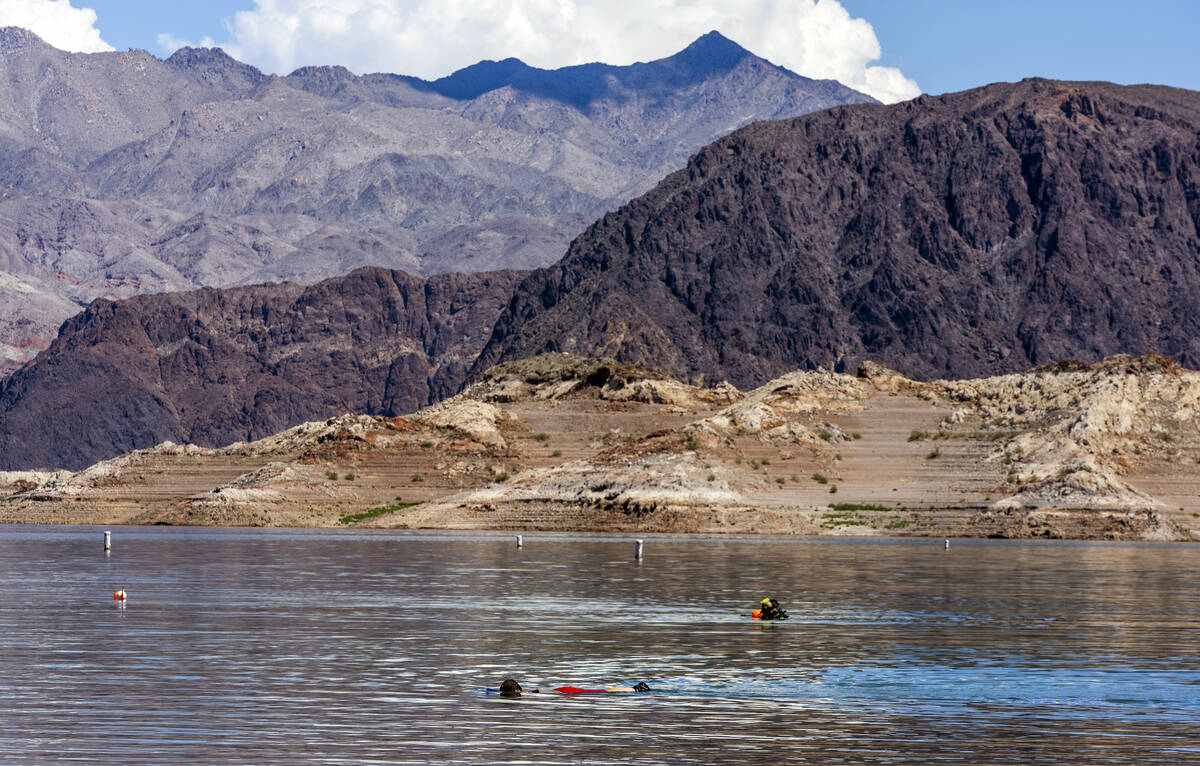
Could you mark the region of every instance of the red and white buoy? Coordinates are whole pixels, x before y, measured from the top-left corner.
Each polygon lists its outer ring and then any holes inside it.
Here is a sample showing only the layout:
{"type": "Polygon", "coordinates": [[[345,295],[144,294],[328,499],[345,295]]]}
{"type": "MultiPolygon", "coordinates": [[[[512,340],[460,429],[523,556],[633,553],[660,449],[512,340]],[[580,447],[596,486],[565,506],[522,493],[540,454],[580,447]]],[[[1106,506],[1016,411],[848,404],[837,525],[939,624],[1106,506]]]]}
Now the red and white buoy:
{"type": "Polygon", "coordinates": [[[120,603],[124,603],[126,600],[126,592],[122,589],[114,591],[113,597],[114,601],[120,603]]]}

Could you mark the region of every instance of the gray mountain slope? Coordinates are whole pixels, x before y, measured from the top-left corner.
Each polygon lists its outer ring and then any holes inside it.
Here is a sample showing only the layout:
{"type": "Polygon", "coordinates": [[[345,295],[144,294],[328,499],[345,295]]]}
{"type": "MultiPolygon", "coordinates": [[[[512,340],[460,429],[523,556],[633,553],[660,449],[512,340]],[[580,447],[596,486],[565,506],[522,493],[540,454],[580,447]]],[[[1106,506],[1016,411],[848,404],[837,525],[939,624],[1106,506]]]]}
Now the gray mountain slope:
{"type": "Polygon", "coordinates": [[[518,61],[482,62],[434,83],[390,74],[354,75],[341,67],[307,67],[284,77],[265,75],[217,50],[181,49],[164,62],[143,51],[74,55],[55,49],[24,29],[0,28],[0,269],[7,273],[0,327],[0,376],[44,346],[56,326],[89,300],[204,286],[223,287],[281,280],[312,283],[367,265],[401,269],[417,275],[543,266],[556,261],[589,222],[646,190],[703,145],[743,124],[871,99],[834,82],[810,80],[768,63],[713,32],[669,59],[623,67],[593,64],[559,70],[537,70],[518,61]]]}

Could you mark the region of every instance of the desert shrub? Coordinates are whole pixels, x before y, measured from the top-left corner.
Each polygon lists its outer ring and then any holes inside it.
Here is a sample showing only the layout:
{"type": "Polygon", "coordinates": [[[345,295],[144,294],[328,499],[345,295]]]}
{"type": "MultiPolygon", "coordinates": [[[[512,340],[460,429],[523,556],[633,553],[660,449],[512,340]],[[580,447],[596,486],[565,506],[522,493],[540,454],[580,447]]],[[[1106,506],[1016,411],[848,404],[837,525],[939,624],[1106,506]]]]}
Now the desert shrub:
{"type": "Polygon", "coordinates": [[[342,516],[339,520],[340,525],[351,524],[366,519],[375,517],[418,505],[420,503],[406,502],[398,502],[392,505],[374,508],[363,512],[352,514],[342,516]]]}

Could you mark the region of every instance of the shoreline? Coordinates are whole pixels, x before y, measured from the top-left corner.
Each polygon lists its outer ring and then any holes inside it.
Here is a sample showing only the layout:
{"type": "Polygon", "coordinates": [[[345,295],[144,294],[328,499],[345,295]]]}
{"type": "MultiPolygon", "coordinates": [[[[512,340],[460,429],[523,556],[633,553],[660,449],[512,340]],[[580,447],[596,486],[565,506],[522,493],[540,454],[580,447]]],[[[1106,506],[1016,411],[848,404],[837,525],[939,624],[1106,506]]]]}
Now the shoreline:
{"type": "Polygon", "coordinates": [[[1160,357],[1114,357],[1092,366],[1063,365],[988,379],[921,383],[868,363],[854,376],[823,371],[788,373],[753,391],[688,385],[642,368],[558,354],[494,367],[481,382],[443,402],[403,418],[348,414],[303,424],[253,442],[209,448],[168,442],[106,460],[79,471],[0,473],[0,523],[111,524],[264,528],[325,528],[666,533],[924,538],[1200,541],[1200,375],[1160,357]]]}
{"type": "Polygon", "coordinates": [[[585,542],[628,545],[631,561],[637,539],[645,542],[643,559],[652,557],[654,549],[649,543],[678,544],[697,544],[748,543],[768,545],[810,544],[819,545],[924,545],[945,551],[944,540],[950,540],[950,551],[956,546],[1007,545],[1079,546],[1106,545],[1121,547],[1200,547],[1200,539],[1186,540],[1104,539],[1027,537],[1023,538],[862,535],[745,533],[552,530],[450,529],[370,527],[266,527],[199,525],[145,525],[129,524],[0,522],[0,533],[40,532],[69,534],[83,532],[100,536],[110,530],[118,543],[120,539],[118,532],[142,535],[167,534],[218,535],[293,534],[317,537],[332,532],[337,535],[360,535],[416,539],[503,542],[518,550],[526,550],[530,543],[585,542]],[[515,546],[515,536],[520,534],[524,545],[515,546]]]}
{"type": "Polygon", "coordinates": [[[788,524],[763,525],[755,529],[734,526],[685,529],[672,525],[657,526],[650,518],[640,522],[589,527],[446,524],[441,526],[415,526],[382,517],[369,523],[349,524],[329,523],[307,524],[138,523],[135,519],[101,519],[76,512],[69,518],[50,519],[38,514],[0,520],[0,527],[72,527],[189,530],[298,531],[318,533],[331,531],[409,533],[415,535],[483,536],[498,539],[532,535],[536,537],[637,536],[655,539],[729,540],[780,540],[943,541],[1014,541],[1160,543],[1200,543],[1200,536],[1154,511],[1133,511],[1034,509],[997,514],[975,509],[928,509],[937,519],[910,532],[886,528],[895,521],[894,511],[858,511],[856,520],[839,516],[839,524],[823,528],[812,522],[830,514],[822,509],[798,510],[786,520],[788,524]]]}

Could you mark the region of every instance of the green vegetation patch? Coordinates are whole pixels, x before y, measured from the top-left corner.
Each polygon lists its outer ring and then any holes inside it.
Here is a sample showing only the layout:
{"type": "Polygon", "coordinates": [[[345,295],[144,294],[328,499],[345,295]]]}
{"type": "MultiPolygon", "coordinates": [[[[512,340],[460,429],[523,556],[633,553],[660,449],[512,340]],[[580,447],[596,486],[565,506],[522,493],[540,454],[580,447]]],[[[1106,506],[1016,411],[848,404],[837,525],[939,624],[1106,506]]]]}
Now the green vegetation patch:
{"type": "Polygon", "coordinates": [[[391,505],[374,508],[358,513],[345,515],[339,519],[339,523],[344,525],[353,524],[371,518],[380,516],[415,506],[421,504],[418,502],[399,502],[391,505]]]}
{"type": "Polygon", "coordinates": [[[830,503],[828,507],[834,511],[886,511],[891,510],[885,506],[876,504],[842,503],[830,503]]]}

